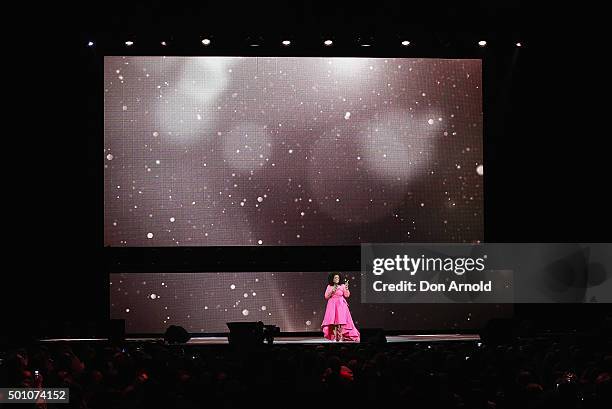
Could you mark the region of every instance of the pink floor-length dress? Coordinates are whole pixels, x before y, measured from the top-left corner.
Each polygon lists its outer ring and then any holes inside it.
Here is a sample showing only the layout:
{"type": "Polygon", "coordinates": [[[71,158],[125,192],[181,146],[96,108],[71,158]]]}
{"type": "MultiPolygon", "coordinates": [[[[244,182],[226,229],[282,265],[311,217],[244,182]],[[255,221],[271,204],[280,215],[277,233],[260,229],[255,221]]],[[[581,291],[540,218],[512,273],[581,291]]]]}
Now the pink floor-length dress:
{"type": "Polygon", "coordinates": [[[350,341],[360,342],[360,334],[353,322],[346,299],[351,294],[344,284],[339,286],[332,296],[332,286],[328,285],[325,292],[325,297],[328,301],[323,321],[321,325],[325,339],[334,340],[333,330],[328,326],[343,324],[343,340],[350,341]]]}

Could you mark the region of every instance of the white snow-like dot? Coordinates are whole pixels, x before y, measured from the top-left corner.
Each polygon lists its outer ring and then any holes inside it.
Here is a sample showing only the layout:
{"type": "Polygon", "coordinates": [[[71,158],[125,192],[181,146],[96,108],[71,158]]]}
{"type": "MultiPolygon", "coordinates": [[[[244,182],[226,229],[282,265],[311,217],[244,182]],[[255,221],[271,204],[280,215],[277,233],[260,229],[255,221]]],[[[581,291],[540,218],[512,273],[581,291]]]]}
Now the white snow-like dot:
{"type": "Polygon", "coordinates": [[[248,296],[248,293],[244,293],[243,296],[245,298],[249,297],[248,296]]]}
{"type": "Polygon", "coordinates": [[[262,240],[258,240],[258,244],[260,245],[264,243],[263,242],[262,240]]]}
{"type": "Polygon", "coordinates": [[[106,157],[108,161],[109,159],[109,161],[113,160],[114,156],[112,154],[108,154],[106,157]]]}
{"type": "Polygon", "coordinates": [[[150,295],[151,300],[152,299],[156,299],[157,297],[157,295],[153,293],[153,294],[150,295]]]}
{"type": "Polygon", "coordinates": [[[249,311],[246,309],[242,310],[242,312],[243,316],[247,316],[249,315],[249,311]]]}
{"type": "Polygon", "coordinates": [[[129,313],[130,311],[129,307],[128,309],[127,307],[125,310],[126,313],[129,313]]]}
{"type": "Polygon", "coordinates": [[[476,170],[478,174],[478,175],[482,176],[484,172],[484,170],[483,165],[478,165],[476,169],[476,170]]]}
{"type": "Polygon", "coordinates": [[[264,304],[262,307],[261,305],[261,310],[264,311],[266,311],[267,308],[264,304]]]}
{"type": "Polygon", "coordinates": [[[230,287],[230,289],[234,290],[236,287],[234,284],[231,284],[230,287]]]}
{"type": "Polygon", "coordinates": [[[262,198],[261,196],[257,198],[257,200],[259,203],[263,202],[264,198],[263,200],[263,196],[262,198]]]}
{"type": "Polygon", "coordinates": [[[170,220],[170,222],[174,223],[175,222],[175,218],[173,217],[171,217],[170,220]]]}
{"type": "Polygon", "coordinates": [[[429,125],[433,125],[434,124],[434,120],[433,119],[429,119],[428,122],[429,125]]]}
{"type": "Polygon", "coordinates": [[[313,323],[309,320],[307,320],[306,323],[307,326],[309,326],[313,323]]]}
{"type": "Polygon", "coordinates": [[[129,108],[125,105],[123,105],[122,109],[123,111],[127,111],[128,109],[129,108]]]}
{"type": "Polygon", "coordinates": [[[256,293],[254,292],[252,292],[252,296],[256,296],[256,293]]]}
{"type": "Polygon", "coordinates": [[[345,121],[346,120],[350,119],[351,114],[350,112],[346,112],[344,116],[345,121]]]}
{"type": "Polygon", "coordinates": [[[147,233],[147,237],[148,239],[152,239],[153,237],[153,233],[149,233],[151,232],[147,233]]]}

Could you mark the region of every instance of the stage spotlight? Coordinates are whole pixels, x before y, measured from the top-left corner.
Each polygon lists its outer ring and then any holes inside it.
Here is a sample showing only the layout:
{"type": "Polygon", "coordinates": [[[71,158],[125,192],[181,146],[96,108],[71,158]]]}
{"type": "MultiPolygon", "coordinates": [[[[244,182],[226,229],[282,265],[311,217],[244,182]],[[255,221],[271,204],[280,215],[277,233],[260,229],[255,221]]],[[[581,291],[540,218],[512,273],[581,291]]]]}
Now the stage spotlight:
{"type": "Polygon", "coordinates": [[[211,44],[211,40],[207,38],[206,38],[202,40],[202,44],[206,46],[210,45],[211,44]]]}
{"type": "Polygon", "coordinates": [[[90,41],[89,40],[88,45],[89,47],[93,47],[94,46],[94,42],[90,41]]]}
{"type": "Polygon", "coordinates": [[[291,43],[291,41],[289,40],[286,40],[282,41],[282,44],[285,46],[289,46],[291,43]]]}
{"type": "Polygon", "coordinates": [[[167,44],[165,41],[161,41],[161,45],[164,46],[168,45],[167,44]]]}
{"type": "Polygon", "coordinates": [[[325,40],[324,43],[325,46],[331,46],[333,43],[333,41],[328,39],[329,40],[325,40]]]}
{"type": "Polygon", "coordinates": [[[359,37],[357,41],[360,46],[365,47],[369,47],[371,46],[373,42],[373,38],[371,37],[359,37]]]}
{"type": "Polygon", "coordinates": [[[487,42],[483,40],[482,40],[478,42],[478,45],[481,47],[485,47],[487,44],[487,42]]]}
{"type": "Polygon", "coordinates": [[[408,46],[410,45],[410,41],[406,40],[404,40],[401,42],[402,46],[408,46]]]}
{"type": "Polygon", "coordinates": [[[263,38],[260,36],[250,36],[246,38],[246,44],[251,47],[258,47],[263,44],[263,38]]]}
{"type": "Polygon", "coordinates": [[[260,321],[258,322],[228,322],[226,324],[230,332],[228,336],[228,342],[232,345],[247,346],[262,345],[265,337],[264,334],[264,323],[260,321]]]}
{"type": "Polygon", "coordinates": [[[269,344],[273,344],[275,335],[279,335],[280,333],[280,329],[278,326],[272,325],[264,325],[264,330],[263,334],[264,336],[264,340],[269,344]]]}
{"type": "Polygon", "coordinates": [[[125,45],[129,47],[133,45],[134,43],[131,41],[127,41],[126,40],[125,45]]]}
{"type": "Polygon", "coordinates": [[[171,325],[167,329],[164,335],[164,339],[167,343],[171,344],[180,343],[187,343],[191,338],[190,334],[181,326],[171,325]]]}

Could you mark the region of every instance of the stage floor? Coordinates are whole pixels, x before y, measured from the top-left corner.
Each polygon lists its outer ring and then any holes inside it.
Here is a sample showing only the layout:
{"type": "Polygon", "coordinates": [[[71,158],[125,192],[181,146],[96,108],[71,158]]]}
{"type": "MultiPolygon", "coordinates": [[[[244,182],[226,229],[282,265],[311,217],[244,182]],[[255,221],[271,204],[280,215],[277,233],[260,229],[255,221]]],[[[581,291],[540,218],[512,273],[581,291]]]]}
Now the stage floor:
{"type": "MultiPolygon", "coordinates": [[[[448,341],[480,341],[480,335],[452,334],[437,334],[435,335],[408,335],[386,336],[387,342],[390,343],[417,342],[448,341]]],[[[322,337],[274,337],[274,344],[323,344],[338,343],[326,339],[322,337]]],[[[227,337],[194,337],[187,344],[228,344],[227,337]]]]}
{"type": "MultiPolygon", "coordinates": [[[[480,336],[477,334],[419,334],[415,335],[386,335],[387,343],[433,342],[464,341],[480,341],[480,336]]],[[[330,341],[322,337],[274,337],[274,344],[337,344],[337,342],[330,341]]],[[[192,337],[187,344],[192,345],[219,345],[228,344],[228,337],[192,337]]],[[[84,338],[77,339],[44,339],[40,342],[61,342],[106,341],[106,339],[98,338],[88,339],[84,338]]],[[[139,342],[152,342],[163,341],[163,338],[157,338],[153,337],[145,338],[134,338],[126,337],[126,341],[139,342]]],[[[352,344],[352,342],[347,342],[347,344],[352,344]]]]}

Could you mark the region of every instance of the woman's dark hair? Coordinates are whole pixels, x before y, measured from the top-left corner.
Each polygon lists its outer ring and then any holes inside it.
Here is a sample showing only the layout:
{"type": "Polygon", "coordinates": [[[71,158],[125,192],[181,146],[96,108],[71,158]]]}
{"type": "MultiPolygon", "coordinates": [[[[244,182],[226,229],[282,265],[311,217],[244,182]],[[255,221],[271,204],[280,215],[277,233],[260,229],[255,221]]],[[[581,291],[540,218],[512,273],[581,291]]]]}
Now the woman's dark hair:
{"type": "Polygon", "coordinates": [[[328,277],[328,284],[333,286],[334,284],[333,279],[335,275],[338,275],[339,277],[339,281],[338,285],[340,285],[344,283],[342,274],[338,273],[330,273],[328,277]]]}

